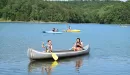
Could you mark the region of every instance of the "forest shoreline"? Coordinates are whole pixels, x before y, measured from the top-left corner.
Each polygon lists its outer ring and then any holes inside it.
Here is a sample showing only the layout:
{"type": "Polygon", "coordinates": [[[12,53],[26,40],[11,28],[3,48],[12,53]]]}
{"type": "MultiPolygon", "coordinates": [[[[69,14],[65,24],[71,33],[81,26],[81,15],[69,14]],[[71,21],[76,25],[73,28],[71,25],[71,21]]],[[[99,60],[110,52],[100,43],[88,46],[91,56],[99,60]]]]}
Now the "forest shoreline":
{"type": "Polygon", "coordinates": [[[92,2],[88,1],[84,2],[83,1],[79,2],[74,1],[72,2],[48,2],[41,0],[35,2],[35,0],[28,1],[26,0],[19,1],[17,0],[3,0],[0,4],[0,21],[5,22],[32,22],[55,23],[89,23],[106,24],[130,24],[130,9],[130,1],[125,2],[115,1],[116,2],[110,1],[90,1],[92,2]]]}

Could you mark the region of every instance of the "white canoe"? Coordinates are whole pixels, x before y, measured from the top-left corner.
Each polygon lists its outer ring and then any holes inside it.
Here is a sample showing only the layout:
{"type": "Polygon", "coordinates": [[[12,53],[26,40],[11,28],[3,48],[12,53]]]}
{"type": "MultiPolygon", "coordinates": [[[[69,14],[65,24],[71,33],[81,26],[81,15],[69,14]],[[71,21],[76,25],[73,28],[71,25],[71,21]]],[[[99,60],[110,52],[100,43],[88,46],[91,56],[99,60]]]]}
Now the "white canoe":
{"type": "MultiPolygon", "coordinates": [[[[87,45],[83,48],[85,49],[80,51],[66,50],[54,51],[52,52],[55,53],[58,57],[59,59],[65,57],[69,57],[81,55],[88,54],[90,49],[89,45],[87,45]]],[[[29,48],[27,54],[29,58],[29,59],[33,60],[40,59],[52,59],[52,53],[44,52],[46,51],[40,52],[31,48],[29,48]]]]}

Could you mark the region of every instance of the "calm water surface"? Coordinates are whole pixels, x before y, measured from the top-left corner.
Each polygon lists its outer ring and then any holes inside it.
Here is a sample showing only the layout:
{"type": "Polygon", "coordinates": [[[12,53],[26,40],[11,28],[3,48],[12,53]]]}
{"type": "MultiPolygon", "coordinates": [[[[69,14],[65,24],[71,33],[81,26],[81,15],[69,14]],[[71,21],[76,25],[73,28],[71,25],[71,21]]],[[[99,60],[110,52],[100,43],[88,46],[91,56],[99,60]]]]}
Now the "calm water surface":
{"type": "Polygon", "coordinates": [[[0,75],[62,75],[113,75],[130,75],[130,26],[126,27],[122,27],[118,25],[114,25],[92,24],[68,24],[74,29],[79,29],[82,31],[79,33],[72,33],[54,34],[50,34],[42,33],[43,30],[50,30],[54,27],[60,29],[58,30],[63,30],[67,28],[68,27],[64,24],[52,24],[40,23],[42,24],[36,23],[0,23],[0,75]],[[90,53],[89,55],[72,58],[63,59],[56,62],[48,60],[49,61],[44,61],[30,62],[27,56],[27,51],[28,47],[30,47],[36,49],[40,51],[44,51],[41,47],[42,42],[46,42],[49,39],[51,39],[53,43],[53,47],[55,50],[60,49],[69,49],[74,44],[76,37],[80,37],[82,41],[83,41],[85,45],[89,43],[91,48],[90,53]]]}

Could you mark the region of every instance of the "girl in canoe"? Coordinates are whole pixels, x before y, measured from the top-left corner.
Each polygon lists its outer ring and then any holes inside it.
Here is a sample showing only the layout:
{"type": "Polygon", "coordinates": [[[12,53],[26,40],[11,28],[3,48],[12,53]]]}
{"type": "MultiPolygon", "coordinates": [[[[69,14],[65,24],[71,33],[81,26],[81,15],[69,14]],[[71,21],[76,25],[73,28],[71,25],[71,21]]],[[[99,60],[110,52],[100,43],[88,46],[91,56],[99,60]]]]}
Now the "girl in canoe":
{"type": "Polygon", "coordinates": [[[44,47],[44,42],[42,45],[43,48],[46,48],[46,52],[52,52],[52,44],[51,40],[48,40],[46,45],[44,47]]]}
{"type": "Polygon", "coordinates": [[[78,51],[83,49],[83,42],[79,39],[81,38],[77,38],[76,41],[76,42],[73,47],[74,51],[78,51]]]}

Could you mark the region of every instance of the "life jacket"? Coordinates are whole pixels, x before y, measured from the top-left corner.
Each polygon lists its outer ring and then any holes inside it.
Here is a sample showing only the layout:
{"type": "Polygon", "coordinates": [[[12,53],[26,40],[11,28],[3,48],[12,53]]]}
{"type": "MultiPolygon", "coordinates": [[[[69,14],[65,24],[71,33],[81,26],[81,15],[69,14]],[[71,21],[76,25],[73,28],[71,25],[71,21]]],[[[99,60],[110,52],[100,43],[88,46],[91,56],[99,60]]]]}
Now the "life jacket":
{"type": "Polygon", "coordinates": [[[46,46],[46,50],[50,50],[50,47],[53,45],[51,44],[47,44],[46,46]]]}
{"type": "Polygon", "coordinates": [[[76,47],[81,47],[80,44],[81,46],[81,42],[76,42],[76,47]]]}

